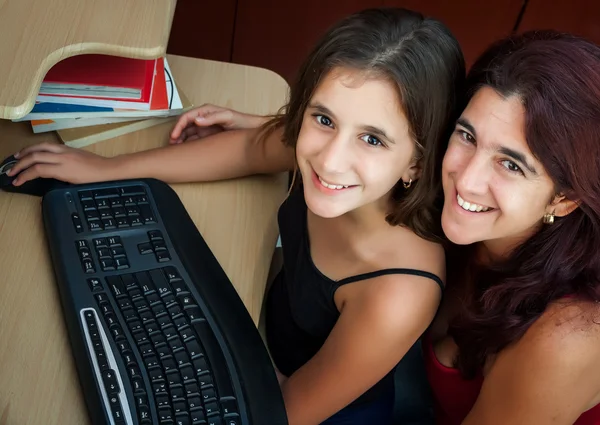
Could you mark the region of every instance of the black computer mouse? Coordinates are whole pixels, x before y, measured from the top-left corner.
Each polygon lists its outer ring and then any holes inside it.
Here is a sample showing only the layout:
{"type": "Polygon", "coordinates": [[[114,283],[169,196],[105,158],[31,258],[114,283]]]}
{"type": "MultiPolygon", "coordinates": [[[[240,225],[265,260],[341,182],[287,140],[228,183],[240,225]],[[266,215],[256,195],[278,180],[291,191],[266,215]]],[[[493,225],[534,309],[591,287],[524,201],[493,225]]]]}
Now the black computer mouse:
{"type": "Polygon", "coordinates": [[[48,178],[38,178],[27,182],[19,186],[12,185],[12,183],[16,176],[8,176],[7,173],[16,163],[17,161],[12,154],[0,164],[0,189],[8,192],[21,193],[36,196],[42,196],[52,189],[68,186],[71,184],[54,179],[48,178]]]}

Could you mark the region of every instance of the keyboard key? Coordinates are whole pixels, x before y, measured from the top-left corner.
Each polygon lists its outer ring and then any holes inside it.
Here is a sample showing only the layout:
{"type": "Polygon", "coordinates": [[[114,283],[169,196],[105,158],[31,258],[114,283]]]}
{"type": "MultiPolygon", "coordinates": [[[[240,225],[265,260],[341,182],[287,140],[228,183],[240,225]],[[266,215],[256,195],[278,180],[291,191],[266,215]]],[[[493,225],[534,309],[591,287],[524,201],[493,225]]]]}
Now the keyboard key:
{"type": "Polygon", "coordinates": [[[136,204],[135,198],[132,196],[126,196],[122,198],[125,207],[131,206],[135,206],[136,204]]]}
{"type": "Polygon", "coordinates": [[[95,273],[95,268],[93,263],[91,259],[84,259],[86,260],[82,260],[82,265],[84,270],[86,274],[93,273],[95,273]]]}
{"type": "Polygon", "coordinates": [[[176,363],[177,362],[178,367],[184,366],[190,364],[190,359],[187,353],[183,350],[180,351],[174,354],[176,363]]]}
{"type": "Polygon", "coordinates": [[[203,399],[205,403],[210,400],[216,399],[216,393],[214,389],[214,387],[203,388],[201,394],[203,399]]]}
{"type": "MultiPolygon", "coordinates": [[[[200,407],[199,403],[196,408],[191,409],[190,414],[191,419],[193,424],[204,424],[206,419],[204,412],[200,407]]],[[[189,407],[192,408],[191,403],[187,403],[191,406],[189,407]]]]}
{"type": "Polygon", "coordinates": [[[94,247],[97,249],[102,248],[108,248],[108,246],[107,242],[105,238],[99,238],[93,240],[94,247]]]}
{"type": "Polygon", "coordinates": [[[80,200],[84,201],[85,200],[89,200],[93,199],[92,192],[88,190],[84,190],[86,191],[79,191],[79,196],[80,200]]]}
{"type": "Polygon", "coordinates": [[[154,269],[149,272],[150,277],[156,288],[160,296],[163,297],[169,294],[172,294],[172,290],[170,285],[167,281],[164,275],[160,269],[154,269]]]}
{"type": "Polygon", "coordinates": [[[153,230],[148,232],[148,236],[151,242],[154,241],[158,240],[162,240],[164,239],[161,231],[157,230],[153,230]]]}
{"type": "Polygon", "coordinates": [[[90,221],[88,222],[88,226],[91,231],[98,231],[103,230],[102,225],[103,224],[99,221],[95,220],[96,221],[90,221]]]}
{"type": "Polygon", "coordinates": [[[144,361],[147,367],[149,368],[157,366],[161,366],[157,357],[153,355],[150,355],[144,359],[144,361]]]}
{"type": "Polygon", "coordinates": [[[157,241],[153,241],[152,244],[154,251],[159,251],[166,250],[167,248],[165,243],[164,240],[159,240],[157,241]]]}
{"type": "Polygon", "coordinates": [[[71,217],[72,217],[72,221],[76,232],[80,234],[83,230],[82,222],[80,217],[79,214],[75,213],[73,213],[71,217]]]}
{"type": "Polygon", "coordinates": [[[118,246],[113,248],[112,249],[111,247],[109,251],[113,258],[124,257],[126,256],[125,250],[122,246],[118,246]]]}
{"type": "Polygon", "coordinates": [[[166,395],[160,395],[156,397],[155,400],[157,407],[161,408],[162,407],[169,407],[170,405],[170,401],[168,396],[166,395]]]}
{"type": "Polygon", "coordinates": [[[193,383],[189,383],[185,384],[185,391],[187,396],[189,397],[194,395],[198,395],[200,394],[198,385],[196,383],[192,382],[193,383]]]}
{"type": "Polygon", "coordinates": [[[112,218],[106,218],[101,220],[103,224],[104,229],[106,230],[115,229],[117,226],[115,221],[114,218],[110,217],[112,218]]]}
{"type": "Polygon", "coordinates": [[[159,408],[158,415],[162,425],[163,422],[172,420],[172,412],[169,406],[166,408],[159,408]]]}
{"type": "Polygon", "coordinates": [[[185,310],[186,315],[187,315],[193,325],[196,322],[202,321],[206,320],[201,311],[200,308],[196,307],[192,307],[185,310]]]}
{"type": "Polygon", "coordinates": [[[219,413],[219,411],[217,403],[214,401],[206,403],[205,404],[205,413],[208,415],[219,413]]]}
{"type": "Polygon", "coordinates": [[[155,223],[157,221],[156,220],[149,204],[140,204],[139,207],[140,215],[142,219],[145,224],[155,223]]]}
{"type": "Polygon", "coordinates": [[[115,188],[108,188],[104,189],[97,189],[92,191],[92,196],[95,198],[111,197],[115,197],[119,196],[119,191],[115,188]]]}
{"type": "MultiPolygon", "coordinates": [[[[221,417],[219,416],[209,416],[207,419],[207,425],[224,425],[224,424],[221,417]]],[[[208,410],[207,408],[207,412],[208,414],[208,410]]]]}
{"type": "Polygon", "coordinates": [[[156,258],[159,263],[166,262],[170,260],[171,259],[170,255],[168,251],[159,251],[155,253],[156,258]]]}
{"type": "Polygon", "coordinates": [[[140,421],[142,421],[142,423],[147,420],[148,422],[145,423],[150,424],[151,424],[150,419],[150,412],[148,406],[142,406],[138,408],[138,409],[140,421]]]}
{"type": "Polygon", "coordinates": [[[183,384],[183,381],[180,374],[179,374],[178,370],[171,370],[166,375],[169,386],[170,387],[178,386],[183,384]]]}
{"type": "Polygon", "coordinates": [[[129,227],[130,225],[128,219],[125,217],[118,217],[120,218],[116,218],[117,227],[120,228],[129,227]]]}
{"type": "Polygon", "coordinates": [[[117,258],[114,260],[116,268],[119,270],[121,270],[129,268],[129,262],[127,258],[119,257],[121,258],[117,258]]]}
{"type": "Polygon", "coordinates": [[[79,251],[80,259],[82,259],[91,258],[91,254],[89,249],[87,248],[80,248],[79,251]]]}
{"type": "Polygon", "coordinates": [[[128,290],[132,289],[133,288],[137,288],[137,283],[134,278],[135,277],[131,274],[123,274],[122,276],[121,274],[121,279],[125,285],[128,290]]]}
{"type": "Polygon", "coordinates": [[[94,210],[96,209],[96,205],[94,201],[92,200],[83,200],[81,203],[84,210],[94,210]]]}
{"type": "Polygon", "coordinates": [[[133,227],[136,226],[140,226],[144,224],[142,219],[138,216],[129,216],[128,219],[129,225],[133,227]]]}
{"type": "Polygon", "coordinates": [[[144,255],[153,253],[153,249],[150,243],[142,243],[138,245],[138,250],[140,254],[144,255]]]}
{"type": "Polygon", "coordinates": [[[96,220],[100,218],[100,216],[98,210],[94,209],[92,209],[84,212],[85,216],[88,221],[92,220],[96,220]]]}
{"type": "Polygon", "coordinates": [[[111,218],[113,218],[112,211],[110,208],[105,208],[107,209],[103,209],[99,210],[98,214],[100,219],[111,218]]]}
{"type": "Polygon", "coordinates": [[[214,376],[216,386],[219,392],[219,397],[235,397],[229,376],[227,364],[216,338],[206,321],[195,323],[192,325],[204,347],[207,356],[210,362],[214,376]]]}
{"type": "Polygon", "coordinates": [[[103,271],[111,271],[115,270],[115,264],[113,260],[109,258],[105,259],[101,259],[100,261],[100,265],[103,271]]]}
{"type": "Polygon", "coordinates": [[[125,318],[126,322],[132,320],[137,319],[137,317],[138,317],[133,308],[128,308],[122,310],[123,317],[125,318]]]}
{"type": "Polygon", "coordinates": [[[90,288],[93,292],[103,290],[102,285],[99,279],[97,278],[88,278],[87,281],[90,288]]]}
{"type": "Polygon", "coordinates": [[[116,372],[112,369],[108,369],[101,372],[102,379],[105,388],[109,394],[117,394],[120,390],[116,376],[116,372]]]}
{"type": "Polygon", "coordinates": [[[120,191],[121,195],[145,195],[146,193],[144,187],[139,185],[134,185],[136,186],[125,186],[120,188],[120,191]]]}
{"type": "Polygon", "coordinates": [[[109,203],[107,199],[97,199],[96,202],[97,208],[100,209],[104,208],[108,208],[110,207],[109,203]]]}
{"type": "Polygon", "coordinates": [[[122,244],[121,237],[117,236],[113,236],[115,237],[111,237],[107,238],[108,245],[112,248],[115,247],[123,246],[122,244]]]}
{"type": "Polygon", "coordinates": [[[115,213],[115,214],[116,216],[116,212],[115,212],[116,208],[122,208],[124,204],[122,199],[120,198],[113,198],[109,200],[110,204],[110,205],[115,213]]]}
{"type": "Polygon", "coordinates": [[[106,279],[107,284],[116,298],[118,298],[128,295],[124,284],[119,276],[107,276],[106,279]]]}
{"type": "Polygon", "coordinates": [[[143,195],[141,196],[136,196],[135,198],[135,202],[138,204],[146,204],[148,203],[148,199],[147,196],[143,195]]]}

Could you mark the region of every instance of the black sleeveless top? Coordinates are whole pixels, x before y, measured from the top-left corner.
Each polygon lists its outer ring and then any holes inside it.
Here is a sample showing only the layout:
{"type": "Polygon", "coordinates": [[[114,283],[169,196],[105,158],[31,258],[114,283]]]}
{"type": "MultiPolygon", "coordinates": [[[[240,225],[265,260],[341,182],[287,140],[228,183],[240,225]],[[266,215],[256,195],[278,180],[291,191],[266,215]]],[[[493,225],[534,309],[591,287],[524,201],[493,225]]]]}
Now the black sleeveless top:
{"type": "MultiPolygon", "coordinates": [[[[443,288],[441,280],[435,275],[424,271],[409,269],[386,269],[354,276],[335,281],[327,277],[318,270],[311,259],[307,223],[307,208],[301,186],[295,189],[279,208],[278,219],[283,255],[283,266],[269,290],[266,306],[266,333],[269,350],[276,366],[281,373],[288,377],[312,358],[320,349],[332,330],[340,314],[334,302],[334,294],[340,286],[350,283],[387,274],[409,274],[431,278],[443,288]]],[[[356,405],[375,400],[393,390],[393,369],[380,381],[350,405],[356,405]]]]}

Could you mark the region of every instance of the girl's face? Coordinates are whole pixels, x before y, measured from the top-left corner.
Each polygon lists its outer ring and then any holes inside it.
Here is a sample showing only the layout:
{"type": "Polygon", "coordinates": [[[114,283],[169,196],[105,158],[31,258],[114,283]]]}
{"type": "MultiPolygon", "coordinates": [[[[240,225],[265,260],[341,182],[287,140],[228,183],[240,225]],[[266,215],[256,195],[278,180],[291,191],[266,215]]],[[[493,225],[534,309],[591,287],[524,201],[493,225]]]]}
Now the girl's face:
{"type": "Polygon", "coordinates": [[[303,178],[306,204],[314,214],[327,218],[337,217],[350,211],[372,204],[387,210],[388,195],[400,179],[407,181],[418,177],[416,169],[411,167],[415,153],[415,144],[409,132],[409,125],[398,98],[396,87],[386,80],[365,77],[364,73],[350,69],[337,68],[328,73],[315,91],[304,114],[302,126],[297,140],[296,153],[299,169],[303,178]]]}
{"type": "Polygon", "coordinates": [[[476,93],[461,116],[451,137],[442,168],[443,187],[445,199],[442,216],[442,226],[447,237],[453,242],[461,245],[483,241],[492,250],[499,254],[506,253],[510,247],[521,242],[533,234],[541,225],[544,214],[553,210],[554,185],[542,166],[529,149],[525,136],[525,111],[518,97],[514,96],[503,98],[491,88],[484,87],[476,93]]]}

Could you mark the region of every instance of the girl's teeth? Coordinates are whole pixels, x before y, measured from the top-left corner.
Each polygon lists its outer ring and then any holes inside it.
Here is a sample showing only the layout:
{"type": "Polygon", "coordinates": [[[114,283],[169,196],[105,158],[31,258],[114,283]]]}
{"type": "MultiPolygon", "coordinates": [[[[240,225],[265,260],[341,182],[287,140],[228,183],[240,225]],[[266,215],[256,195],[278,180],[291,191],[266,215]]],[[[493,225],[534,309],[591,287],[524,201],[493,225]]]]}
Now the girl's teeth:
{"type": "Polygon", "coordinates": [[[323,186],[328,188],[331,189],[339,190],[344,188],[348,188],[348,186],[340,185],[336,185],[330,184],[321,179],[321,177],[319,177],[319,180],[323,186]]]}

